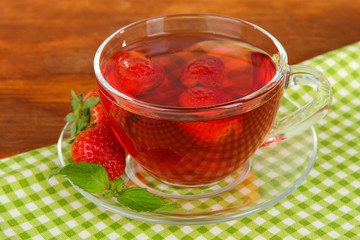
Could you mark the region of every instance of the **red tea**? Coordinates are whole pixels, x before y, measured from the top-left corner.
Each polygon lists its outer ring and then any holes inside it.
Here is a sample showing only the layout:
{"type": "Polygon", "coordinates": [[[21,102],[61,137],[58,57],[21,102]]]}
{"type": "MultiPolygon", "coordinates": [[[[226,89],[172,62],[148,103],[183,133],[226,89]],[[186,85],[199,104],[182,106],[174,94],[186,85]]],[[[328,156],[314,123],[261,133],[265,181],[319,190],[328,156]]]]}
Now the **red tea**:
{"type": "Polygon", "coordinates": [[[113,55],[103,64],[102,73],[110,85],[127,96],[155,106],[165,106],[175,112],[185,108],[194,110],[191,118],[187,119],[182,116],[170,118],[160,118],[155,113],[153,117],[120,105],[99,83],[102,102],[116,134],[127,151],[143,168],[156,177],[171,183],[187,185],[196,185],[210,183],[223,179],[244,164],[262,143],[271,126],[279,105],[284,86],[275,86],[269,89],[268,93],[255,97],[260,99],[255,106],[243,109],[241,113],[222,115],[222,112],[210,112],[203,115],[194,111],[198,108],[235,102],[242,98],[247,97],[267,84],[274,77],[276,70],[275,64],[268,55],[257,49],[245,44],[229,40],[201,35],[193,35],[181,36],[169,35],[144,40],[126,47],[113,55]]]}

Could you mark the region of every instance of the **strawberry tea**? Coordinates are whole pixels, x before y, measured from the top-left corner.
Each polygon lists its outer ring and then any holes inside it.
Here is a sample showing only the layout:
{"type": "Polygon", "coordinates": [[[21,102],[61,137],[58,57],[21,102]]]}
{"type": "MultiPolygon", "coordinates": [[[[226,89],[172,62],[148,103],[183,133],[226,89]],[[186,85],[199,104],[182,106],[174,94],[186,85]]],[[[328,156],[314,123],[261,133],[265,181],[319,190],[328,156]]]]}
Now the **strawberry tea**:
{"type": "Polygon", "coordinates": [[[240,113],[224,114],[224,111],[211,111],[211,107],[239,101],[252,102],[251,94],[262,88],[274,77],[276,70],[275,64],[268,55],[260,50],[243,43],[217,37],[200,35],[172,35],[150,38],[124,48],[110,56],[102,67],[102,75],[113,88],[127,96],[154,106],[165,107],[174,111],[186,110],[192,112],[189,117],[180,116],[160,118],[155,115],[143,114],[135,109],[128,109],[120,104],[99,84],[102,102],[112,125],[114,131],[129,154],[147,171],[158,178],[167,182],[184,185],[199,185],[221,180],[243,165],[263,142],[273,122],[283,91],[283,85],[275,85],[257,104],[251,103],[240,113]],[[210,109],[204,112],[196,111],[200,108],[210,109]]]}
{"type": "Polygon", "coordinates": [[[225,191],[241,181],[249,168],[250,158],[258,148],[274,141],[285,140],[303,131],[325,115],[331,102],[331,91],[330,84],[324,76],[313,68],[299,65],[289,66],[284,48],[272,35],[255,25],[242,20],[212,15],[189,14],[158,17],[137,22],[120,29],[104,41],[97,51],[94,60],[94,67],[102,103],[112,126],[113,131],[131,157],[128,161],[126,172],[133,182],[144,184],[147,188],[157,192],[152,182],[146,180],[149,174],[164,182],[179,186],[208,186],[221,180],[221,184],[231,182],[228,188],[221,185],[220,190],[213,192],[225,191]],[[317,90],[314,98],[305,106],[274,122],[284,90],[296,85],[311,85],[317,90]]]}

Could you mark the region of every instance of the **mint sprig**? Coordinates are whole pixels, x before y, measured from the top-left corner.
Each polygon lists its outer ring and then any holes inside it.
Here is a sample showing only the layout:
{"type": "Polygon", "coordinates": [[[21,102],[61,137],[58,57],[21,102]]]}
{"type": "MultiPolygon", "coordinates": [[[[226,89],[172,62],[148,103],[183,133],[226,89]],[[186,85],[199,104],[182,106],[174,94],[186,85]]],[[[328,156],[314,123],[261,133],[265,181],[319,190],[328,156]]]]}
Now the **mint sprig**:
{"type": "Polygon", "coordinates": [[[100,100],[100,98],[98,97],[94,97],[88,98],[85,102],[84,99],[84,93],[76,94],[72,89],[71,94],[72,95],[71,102],[71,106],[72,112],[71,112],[65,117],[65,121],[66,121],[73,124],[67,129],[65,130],[71,131],[71,138],[69,139],[74,139],[81,131],[85,129],[90,120],[90,108],[94,107],[100,100]]]}
{"type": "Polygon", "coordinates": [[[116,198],[118,202],[122,205],[139,212],[166,211],[172,211],[176,209],[177,203],[169,204],[161,198],[149,192],[144,188],[136,187],[124,188],[125,184],[123,180],[120,178],[110,182],[107,173],[104,167],[100,164],[84,162],[79,163],[73,163],[65,166],[52,169],[49,178],[58,175],[62,175],[66,177],[79,187],[91,193],[103,193],[104,196],[116,198]]]}

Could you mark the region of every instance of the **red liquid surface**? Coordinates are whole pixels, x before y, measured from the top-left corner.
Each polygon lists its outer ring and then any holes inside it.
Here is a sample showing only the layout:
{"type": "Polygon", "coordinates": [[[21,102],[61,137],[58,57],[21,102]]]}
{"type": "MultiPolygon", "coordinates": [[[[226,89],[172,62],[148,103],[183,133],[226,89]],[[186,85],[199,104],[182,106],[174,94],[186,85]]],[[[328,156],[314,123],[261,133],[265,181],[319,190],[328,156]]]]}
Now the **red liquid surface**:
{"type": "MultiPolygon", "coordinates": [[[[99,84],[102,102],[112,125],[114,131],[129,154],[148,172],[161,179],[175,184],[192,185],[205,184],[219,181],[233,172],[243,165],[263,142],[266,135],[270,129],[278,108],[283,91],[283,85],[275,86],[259,106],[244,113],[214,120],[202,121],[188,121],[176,119],[161,119],[147,117],[139,113],[128,111],[118,105],[115,100],[106,93],[106,89],[99,84]]],[[[171,36],[149,39],[133,45],[124,49],[126,54],[130,53],[130,56],[148,59],[160,68],[164,78],[157,84],[140,83],[134,90],[129,88],[129,93],[119,81],[124,81],[119,74],[118,66],[120,57],[124,52],[117,53],[106,61],[102,69],[105,79],[115,88],[125,94],[145,102],[160,105],[179,107],[183,104],[181,95],[190,88],[202,88],[211,89],[221,93],[221,97],[216,98],[217,104],[236,100],[250,94],[267,84],[273,77],[276,71],[275,66],[269,56],[245,45],[226,40],[214,39],[200,35],[198,36],[171,36]],[[215,74],[215,82],[209,82],[205,79],[198,82],[181,80],[186,68],[197,59],[205,56],[220,59],[221,74],[215,74]],[[146,86],[145,91],[137,91],[142,86],[146,86]]],[[[185,99],[186,104],[194,104],[192,99],[185,99]]]]}

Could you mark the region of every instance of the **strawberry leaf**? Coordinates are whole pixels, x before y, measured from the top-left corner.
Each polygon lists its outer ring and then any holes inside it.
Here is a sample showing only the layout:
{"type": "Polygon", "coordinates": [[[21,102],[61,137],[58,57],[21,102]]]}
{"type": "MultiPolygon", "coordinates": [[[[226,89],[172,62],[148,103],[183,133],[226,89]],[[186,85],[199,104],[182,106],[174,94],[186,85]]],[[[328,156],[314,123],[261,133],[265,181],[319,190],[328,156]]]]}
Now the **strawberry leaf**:
{"type": "Polygon", "coordinates": [[[76,93],[72,90],[71,91],[72,99],[78,102],[80,101],[80,100],[76,93]]]}
{"type": "Polygon", "coordinates": [[[89,117],[88,115],[87,117],[85,117],[77,120],[79,121],[76,121],[77,127],[77,132],[75,132],[75,134],[79,132],[80,132],[85,129],[88,123],[90,118],[89,117]]]}
{"type": "Polygon", "coordinates": [[[68,116],[65,117],[65,121],[69,122],[73,122],[75,119],[76,118],[74,113],[72,112],[66,115],[68,116]]]}
{"type": "Polygon", "coordinates": [[[78,133],[78,126],[75,122],[73,125],[72,124],[70,128],[71,132],[71,137],[72,139],[75,135],[77,131],[78,133]]]}
{"type": "Polygon", "coordinates": [[[71,106],[71,110],[72,108],[75,112],[75,109],[77,109],[81,103],[79,96],[77,96],[75,92],[72,89],[71,94],[72,96],[71,101],[72,105],[71,106]]]}
{"type": "Polygon", "coordinates": [[[104,167],[100,164],[91,163],[85,162],[81,162],[79,163],[69,164],[62,168],[56,168],[51,171],[49,178],[56,175],[60,174],[65,176],[75,184],[86,191],[93,193],[98,193],[103,192],[109,188],[109,179],[106,171],[104,167]]]}
{"type": "Polygon", "coordinates": [[[95,106],[100,100],[100,98],[98,97],[92,97],[88,99],[84,104],[84,108],[86,108],[90,109],[90,108],[95,106]]]}
{"type": "Polygon", "coordinates": [[[134,187],[123,190],[119,195],[117,199],[119,203],[136,211],[150,212],[160,208],[164,206],[167,203],[163,199],[148,192],[145,188],[134,187]]]}

